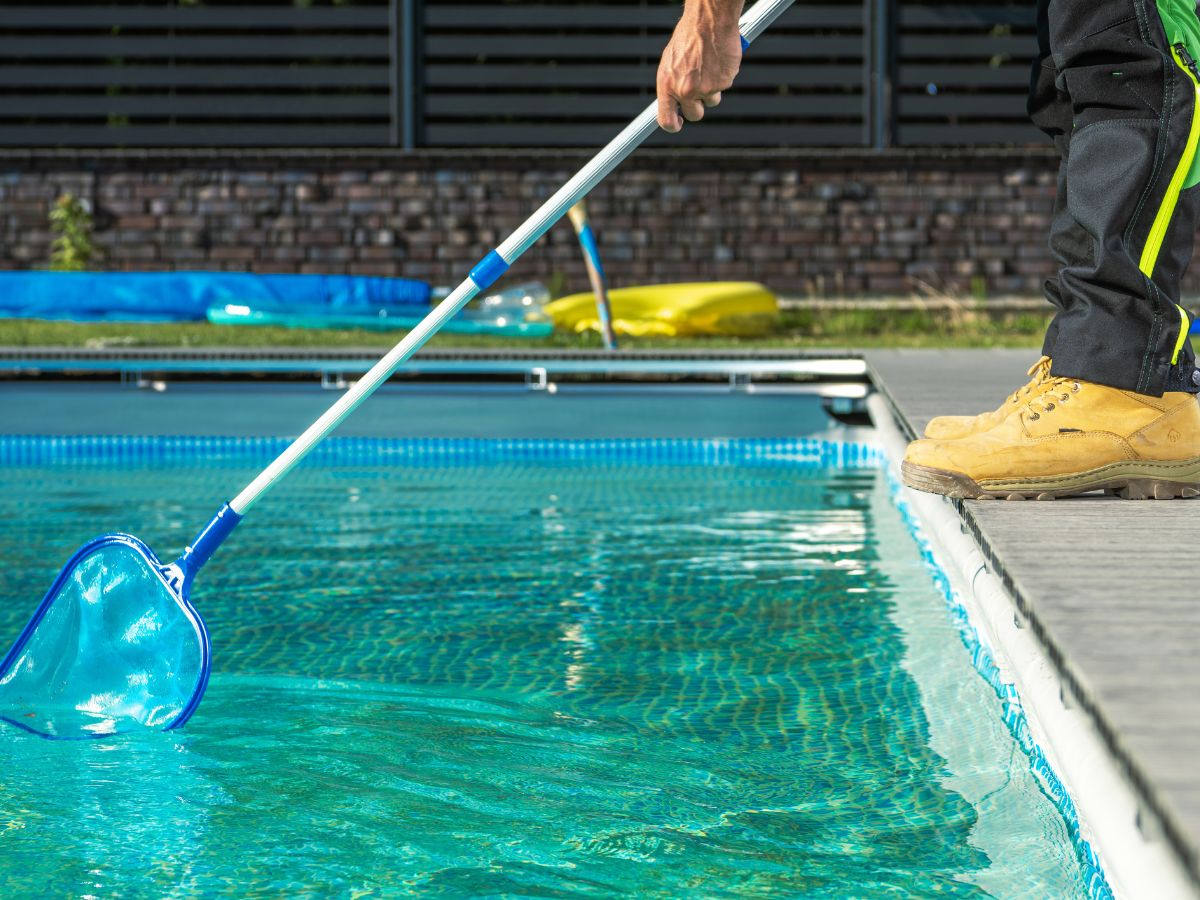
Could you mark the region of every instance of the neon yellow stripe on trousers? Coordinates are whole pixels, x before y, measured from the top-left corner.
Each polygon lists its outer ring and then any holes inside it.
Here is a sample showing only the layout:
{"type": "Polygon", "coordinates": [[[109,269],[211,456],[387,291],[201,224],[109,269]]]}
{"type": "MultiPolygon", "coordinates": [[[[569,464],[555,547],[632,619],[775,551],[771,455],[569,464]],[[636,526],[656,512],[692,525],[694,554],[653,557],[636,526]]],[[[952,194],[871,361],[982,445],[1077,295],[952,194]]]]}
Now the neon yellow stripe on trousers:
{"type": "MultiPolygon", "coordinates": [[[[1141,256],[1139,268],[1146,277],[1152,277],[1169,227],[1178,203],[1183,184],[1191,168],[1200,140],[1200,83],[1189,67],[1184,64],[1176,48],[1172,47],[1172,58],[1193,84],[1195,96],[1191,126],[1185,148],[1152,226],[1150,234],[1141,256]]],[[[1182,325],[1174,350],[1171,365],[1177,364],[1187,337],[1190,323],[1187,313],[1180,307],[1182,325]]]]}
{"type": "Polygon", "coordinates": [[[1177,65],[1185,72],[1192,83],[1196,94],[1191,125],[1184,151],[1161,204],[1140,259],[1139,268],[1147,277],[1151,277],[1156,266],[1163,244],[1177,205],[1183,184],[1190,170],[1200,139],[1200,84],[1189,68],[1183,63],[1176,48],[1172,47],[1172,55],[1177,65]]]}
{"type": "Polygon", "coordinates": [[[1171,365],[1177,365],[1184,346],[1187,340],[1190,329],[1190,320],[1187,312],[1180,306],[1176,306],[1181,316],[1181,325],[1179,334],[1171,361],[1171,365]]]}

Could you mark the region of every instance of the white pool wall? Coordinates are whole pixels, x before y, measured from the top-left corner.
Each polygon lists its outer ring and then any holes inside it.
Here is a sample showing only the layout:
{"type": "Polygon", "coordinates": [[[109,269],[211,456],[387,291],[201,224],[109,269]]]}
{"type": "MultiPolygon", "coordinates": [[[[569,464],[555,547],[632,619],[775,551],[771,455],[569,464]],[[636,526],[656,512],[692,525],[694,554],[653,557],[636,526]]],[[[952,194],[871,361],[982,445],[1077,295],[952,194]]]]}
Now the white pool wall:
{"type": "MultiPolygon", "coordinates": [[[[1020,706],[1033,741],[1076,810],[1082,838],[1090,845],[1115,896],[1132,900],[1171,900],[1200,897],[1195,884],[1165,838],[1155,816],[1130,780],[1122,763],[1113,757],[1096,724],[1067,685],[969,533],[953,504],[945,498],[900,487],[899,501],[906,506],[932,558],[946,576],[983,650],[990,655],[1011,703],[1020,706]]],[[[900,484],[899,466],[907,441],[897,424],[892,408],[880,394],[873,394],[866,400],[894,482],[900,484]]]]}

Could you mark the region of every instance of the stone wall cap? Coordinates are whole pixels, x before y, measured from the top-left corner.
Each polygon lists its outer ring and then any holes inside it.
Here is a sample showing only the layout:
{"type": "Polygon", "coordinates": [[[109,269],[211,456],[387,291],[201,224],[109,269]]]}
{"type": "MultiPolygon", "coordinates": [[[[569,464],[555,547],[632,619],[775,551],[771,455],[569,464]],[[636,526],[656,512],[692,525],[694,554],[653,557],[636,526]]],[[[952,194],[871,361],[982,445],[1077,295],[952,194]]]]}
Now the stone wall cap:
{"type": "MultiPolygon", "coordinates": [[[[297,161],[330,163],[381,160],[422,162],[486,160],[588,160],[596,150],[589,148],[425,148],[410,150],[383,147],[309,148],[128,148],[76,147],[68,148],[0,148],[0,163],[55,164],[70,163],[91,165],[141,161],[178,162],[282,162],[297,161]]],[[[918,147],[877,149],[853,147],[745,148],[686,147],[682,148],[650,147],[638,151],[638,158],[682,161],[723,160],[764,163],[785,160],[807,160],[827,166],[850,162],[862,165],[889,166],[906,163],[953,163],[965,161],[1043,162],[1057,158],[1053,145],[918,147]]]]}

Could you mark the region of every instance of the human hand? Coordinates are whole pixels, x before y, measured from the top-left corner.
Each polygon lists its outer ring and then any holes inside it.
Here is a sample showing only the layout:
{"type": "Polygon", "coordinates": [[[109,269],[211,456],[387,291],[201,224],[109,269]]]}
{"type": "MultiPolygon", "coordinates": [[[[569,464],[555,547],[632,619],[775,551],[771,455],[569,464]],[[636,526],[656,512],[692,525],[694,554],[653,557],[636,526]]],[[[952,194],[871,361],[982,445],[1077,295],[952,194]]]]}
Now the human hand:
{"type": "Polygon", "coordinates": [[[657,75],[658,123],[663,130],[672,133],[680,131],[684,121],[697,122],[703,118],[705,108],[715,107],[720,101],[722,92],[730,87],[739,70],[742,52],[738,23],[741,0],[688,0],[684,13],[662,55],[657,75]]]}

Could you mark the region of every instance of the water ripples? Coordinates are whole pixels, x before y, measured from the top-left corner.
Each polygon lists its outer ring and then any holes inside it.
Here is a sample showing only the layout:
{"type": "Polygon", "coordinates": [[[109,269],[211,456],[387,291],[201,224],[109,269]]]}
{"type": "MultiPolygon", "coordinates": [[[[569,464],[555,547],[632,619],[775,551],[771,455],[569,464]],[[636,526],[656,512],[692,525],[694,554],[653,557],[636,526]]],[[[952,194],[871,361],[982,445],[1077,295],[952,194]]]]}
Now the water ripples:
{"type": "MultiPolygon", "coordinates": [[[[467,469],[304,469],[258,509],[202,576],[193,597],[213,633],[215,671],[206,701],[184,732],[61,745],[0,729],[0,855],[12,893],[159,897],[226,891],[251,896],[682,896],[928,897],[1079,896],[1078,869],[1064,829],[1001,729],[962,733],[983,756],[964,773],[931,747],[926,703],[939,702],[992,713],[912,546],[881,547],[877,532],[887,493],[874,471],[508,464],[467,469]],[[899,610],[919,612],[925,633],[944,633],[944,666],[962,674],[945,696],[925,697],[914,680],[899,610]],[[1023,866],[1018,875],[975,837],[994,820],[1023,866]],[[954,785],[963,777],[998,784],[985,802],[972,803],[954,785]]],[[[47,512],[29,522],[1,475],[0,534],[8,565],[0,568],[0,629],[14,635],[62,560],[97,522],[138,533],[166,556],[206,517],[229,469],[179,482],[163,469],[129,475],[99,470],[19,474],[39,480],[47,512]]]]}

